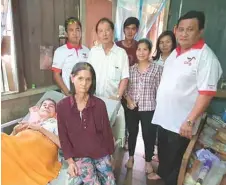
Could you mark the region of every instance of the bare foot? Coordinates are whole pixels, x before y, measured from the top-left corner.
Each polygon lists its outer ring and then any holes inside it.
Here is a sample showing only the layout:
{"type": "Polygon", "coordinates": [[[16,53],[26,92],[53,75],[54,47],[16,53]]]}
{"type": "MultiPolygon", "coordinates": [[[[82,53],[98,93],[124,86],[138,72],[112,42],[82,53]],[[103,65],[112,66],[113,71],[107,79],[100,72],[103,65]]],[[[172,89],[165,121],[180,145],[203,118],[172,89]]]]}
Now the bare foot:
{"type": "Polygon", "coordinates": [[[133,168],[134,163],[134,159],[133,158],[129,158],[125,166],[130,169],[133,168]]]}
{"type": "Polygon", "coordinates": [[[151,162],[146,162],[145,165],[145,171],[148,175],[149,174],[153,172],[153,168],[152,167],[151,162]]]}
{"type": "Polygon", "coordinates": [[[154,155],[152,158],[153,161],[158,162],[159,162],[159,160],[158,155],[154,155]]]}
{"type": "Polygon", "coordinates": [[[148,174],[147,178],[150,180],[157,180],[161,179],[161,177],[155,173],[153,172],[149,174],[148,174]]]}

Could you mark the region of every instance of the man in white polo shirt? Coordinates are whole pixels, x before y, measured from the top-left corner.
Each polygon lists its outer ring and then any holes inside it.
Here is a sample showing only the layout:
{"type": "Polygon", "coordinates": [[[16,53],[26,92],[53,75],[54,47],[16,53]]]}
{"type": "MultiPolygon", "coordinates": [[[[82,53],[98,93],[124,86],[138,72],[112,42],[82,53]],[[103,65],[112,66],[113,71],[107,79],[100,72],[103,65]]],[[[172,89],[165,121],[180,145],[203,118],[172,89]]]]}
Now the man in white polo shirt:
{"type": "Polygon", "coordinates": [[[178,21],[176,31],[176,35],[179,46],[176,48],[166,60],[162,77],[157,94],[157,107],[156,107],[152,122],[161,126],[158,131],[159,162],[158,175],[150,174],[148,178],[151,179],[157,179],[162,178],[165,182],[166,185],[177,185],[177,180],[182,159],[184,153],[192,136],[192,133],[196,125],[195,124],[205,110],[216,93],[218,81],[222,73],[222,70],[219,61],[213,52],[204,41],[201,37],[204,29],[205,17],[202,12],[194,11],[190,11],[181,17],[178,21]]]}
{"type": "MultiPolygon", "coordinates": [[[[122,97],[127,86],[129,75],[129,63],[127,54],[125,50],[119,47],[113,42],[114,26],[113,22],[107,18],[101,18],[96,25],[96,31],[98,39],[101,44],[93,47],[89,54],[88,62],[93,66],[96,73],[96,95],[99,96],[108,98],[120,101],[122,97]]],[[[122,105],[119,110],[118,114],[116,118],[115,124],[118,125],[120,124],[120,129],[121,131],[125,129],[125,121],[124,110],[122,105]]],[[[120,131],[116,131],[119,132],[117,135],[120,137],[120,131]]]]}
{"type": "Polygon", "coordinates": [[[102,96],[108,98],[120,100],[127,86],[129,75],[129,64],[128,57],[125,50],[117,46],[113,41],[114,25],[112,21],[107,18],[103,18],[98,21],[96,26],[96,30],[98,38],[101,43],[100,45],[94,46],[91,50],[89,54],[88,62],[93,66],[96,73],[96,96],[102,96]]]}
{"type": "Polygon", "coordinates": [[[73,17],[69,17],[65,22],[65,28],[67,39],[67,43],[61,47],[57,48],[54,54],[52,67],[53,75],[54,79],[61,90],[66,96],[70,95],[70,77],[72,69],[75,64],[79,62],[86,62],[88,58],[89,49],[83,45],[81,45],[82,27],[80,22],[77,18],[73,17]]]}

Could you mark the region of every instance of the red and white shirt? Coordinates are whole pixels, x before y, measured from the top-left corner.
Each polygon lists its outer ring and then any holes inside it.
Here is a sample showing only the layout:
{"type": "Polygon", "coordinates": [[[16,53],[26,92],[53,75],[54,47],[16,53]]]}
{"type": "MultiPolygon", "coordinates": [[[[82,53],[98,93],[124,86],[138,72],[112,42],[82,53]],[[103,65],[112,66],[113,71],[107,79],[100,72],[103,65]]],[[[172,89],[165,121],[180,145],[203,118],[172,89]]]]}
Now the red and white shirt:
{"type": "Polygon", "coordinates": [[[150,63],[149,67],[147,68],[145,72],[140,72],[138,68],[138,64],[134,64],[134,65],[130,67],[130,75],[128,87],[126,91],[126,95],[127,95],[137,104],[139,112],[140,111],[150,111],[155,110],[156,104],[156,95],[157,91],[161,78],[162,71],[162,67],[154,63],[150,63]]]}
{"type": "Polygon", "coordinates": [[[187,117],[192,110],[195,104],[197,98],[199,94],[214,96],[216,93],[218,80],[222,74],[222,70],[219,62],[217,58],[213,52],[203,40],[199,40],[193,47],[181,55],[180,47],[176,48],[167,59],[165,63],[161,81],[158,89],[156,101],[157,101],[157,105],[155,111],[152,122],[159,125],[168,130],[173,132],[178,133],[183,122],[186,121],[187,117]]]}
{"type": "Polygon", "coordinates": [[[62,78],[65,84],[70,91],[70,76],[72,69],[76,63],[81,62],[86,62],[88,58],[89,50],[88,48],[83,45],[80,46],[76,48],[74,47],[69,43],[68,43],[64,45],[56,49],[56,50],[54,54],[52,67],[52,71],[62,73],[62,78]]]}

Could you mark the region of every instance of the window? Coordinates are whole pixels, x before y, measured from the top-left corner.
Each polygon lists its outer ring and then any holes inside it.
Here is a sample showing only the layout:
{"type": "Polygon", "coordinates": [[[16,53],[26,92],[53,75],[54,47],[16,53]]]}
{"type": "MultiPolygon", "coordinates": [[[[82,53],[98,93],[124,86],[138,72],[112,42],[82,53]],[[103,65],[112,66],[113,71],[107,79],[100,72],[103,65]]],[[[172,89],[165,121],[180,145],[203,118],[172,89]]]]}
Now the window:
{"type": "Polygon", "coordinates": [[[1,32],[1,92],[2,94],[9,93],[18,92],[18,77],[16,67],[16,54],[15,50],[14,33],[13,29],[12,12],[12,8],[11,1],[9,0],[3,0],[1,3],[1,32]]]}
{"type": "Polygon", "coordinates": [[[152,54],[154,54],[156,50],[156,46],[157,40],[159,36],[165,29],[164,27],[166,27],[167,22],[164,20],[167,15],[168,17],[168,14],[166,14],[166,8],[163,8],[163,9],[159,15],[158,16],[155,22],[150,30],[147,35],[147,39],[148,37],[152,42],[153,46],[152,50],[152,54]]]}

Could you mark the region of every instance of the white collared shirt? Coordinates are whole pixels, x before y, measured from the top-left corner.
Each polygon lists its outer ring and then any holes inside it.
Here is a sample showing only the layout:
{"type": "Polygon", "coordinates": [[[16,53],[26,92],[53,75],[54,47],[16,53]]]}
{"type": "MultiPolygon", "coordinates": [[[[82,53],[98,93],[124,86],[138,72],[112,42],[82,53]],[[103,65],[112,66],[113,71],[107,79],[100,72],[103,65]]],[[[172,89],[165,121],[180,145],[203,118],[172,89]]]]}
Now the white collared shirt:
{"type": "Polygon", "coordinates": [[[53,59],[52,70],[56,72],[62,72],[62,78],[65,84],[70,91],[70,76],[72,69],[76,63],[81,62],[86,62],[88,58],[89,50],[88,48],[83,45],[82,44],[81,49],[75,50],[77,49],[68,49],[67,45],[66,44],[56,49],[53,59]]]}
{"type": "Polygon", "coordinates": [[[156,64],[161,66],[164,67],[164,61],[161,56],[161,54],[158,60],[154,60],[154,64],[155,62],[156,64]]]}
{"type": "MultiPolygon", "coordinates": [[[[199,94],[208,95],[214,96],[216,92],[217,88],[217,84],[222,72],[220,64],[217,58],[213,52],[205,43],[200,41],[195,47],[184,53],[178,56],[178,51],[175,49],[167,59],[165,62],[164,68],[161,81],[157,93],[157,99],[156,97],[157,104],[153,118],[152,123],[157,124],[168,130],[173,132],[178,133],[183,122],[185,122],[189,114],[192,110],[195,104],[197,98],[199,94]]],[[[196,130],[192,133],[195,134],[196,130]]]]}
{"type": "Polygon", "coordinates": [[[129,64],[128,57],[125,50],[119,47],[114,43],[113,47],[111,49],[107,55],[106,55],[102,45],[94,46],[91,50],[89,54],[88,62],[93,66],[96,73],[96,95],[105,97],[116,96],[118,91],[119,84],[122,79],[129,78],[129,64]]]}

